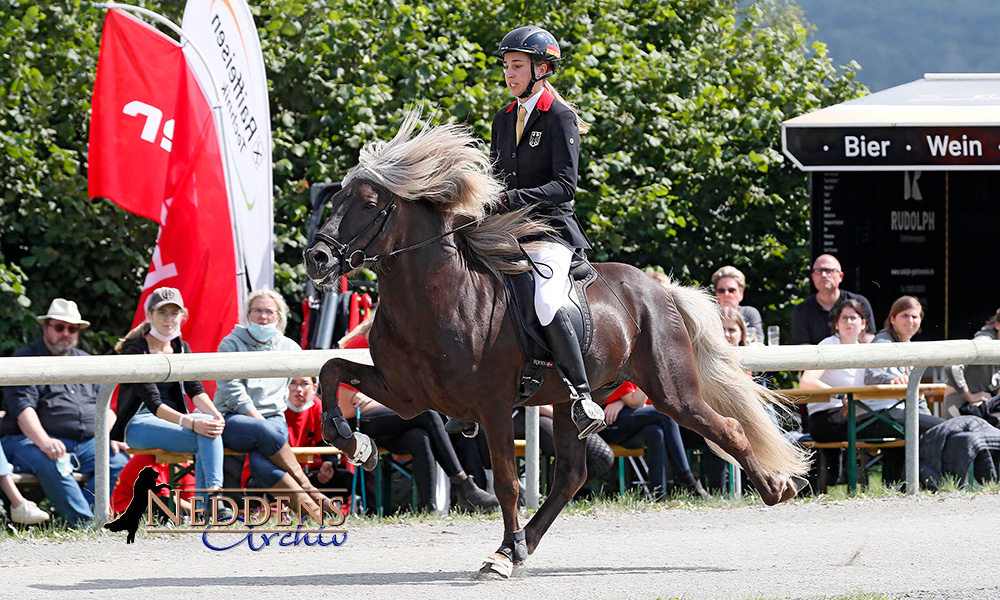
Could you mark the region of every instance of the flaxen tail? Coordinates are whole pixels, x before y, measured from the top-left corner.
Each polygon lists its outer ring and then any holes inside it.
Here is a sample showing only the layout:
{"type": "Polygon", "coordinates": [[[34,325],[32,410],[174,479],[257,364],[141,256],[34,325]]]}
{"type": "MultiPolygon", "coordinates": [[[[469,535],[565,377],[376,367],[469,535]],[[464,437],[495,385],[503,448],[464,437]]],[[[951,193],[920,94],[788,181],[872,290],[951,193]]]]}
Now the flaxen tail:
{"type": "MultiPolygon", "coordinates": [[[[809,460],[806,451],[792,444],[772,421],[768,406],[780,411],[788,411],[781,396],[752,380],[741,367],[735,349],[727,343],[722,333],[721,318],[718,306],[704,290],[682,286],[672,282],[667,288],[682,315],[693,349],[701,395],[708,405],[721,415],[736,419],[742,426],[755,456],[763,468],[771,473],[785,475],[805,475],[809,469],[809,460]]],[[[714,452],[733,463],[732,458],[710,442],[714,452]]]]}

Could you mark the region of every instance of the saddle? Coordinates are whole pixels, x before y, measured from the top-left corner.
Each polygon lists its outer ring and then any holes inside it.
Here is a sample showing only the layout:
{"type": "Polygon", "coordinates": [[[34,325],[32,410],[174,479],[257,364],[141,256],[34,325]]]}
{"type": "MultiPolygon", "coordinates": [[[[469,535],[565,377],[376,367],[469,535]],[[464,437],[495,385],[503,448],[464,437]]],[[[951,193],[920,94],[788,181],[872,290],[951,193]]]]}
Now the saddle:
{"type": "MultiPolygon", "coordinates": [[[[533,396],[544,380],[545,370],[554,368],[555,364],[543,330],[534,307],[534,280],[532,271],[505,277],[505,289],[508,302],[508,312],[513,322],[519,345],[528,363],[522,373],[515,407],[523,405],[533,396]]],[[[581,346],[581,351],[585,356],[593,340],[593,322],[586,290],[597,278],[597,272],[587,259],[573,260],[569,272],[569,278],[571,282],[570,298],[572,307],[569,311],[571,321],[581,346]]]]}

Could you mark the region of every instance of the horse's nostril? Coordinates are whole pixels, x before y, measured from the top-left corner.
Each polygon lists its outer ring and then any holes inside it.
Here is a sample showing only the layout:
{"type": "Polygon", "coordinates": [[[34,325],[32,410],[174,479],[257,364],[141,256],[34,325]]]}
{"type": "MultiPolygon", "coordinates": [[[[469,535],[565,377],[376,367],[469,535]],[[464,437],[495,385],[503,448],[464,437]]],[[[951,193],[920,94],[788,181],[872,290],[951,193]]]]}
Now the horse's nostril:
{"type": "Polygon", "coordinates": [[[320,265],[324,265],[328,263],[331,257],[324,251],[319,249],[314,249],[311,253],[311,258],[315,264],[320,265]]]}

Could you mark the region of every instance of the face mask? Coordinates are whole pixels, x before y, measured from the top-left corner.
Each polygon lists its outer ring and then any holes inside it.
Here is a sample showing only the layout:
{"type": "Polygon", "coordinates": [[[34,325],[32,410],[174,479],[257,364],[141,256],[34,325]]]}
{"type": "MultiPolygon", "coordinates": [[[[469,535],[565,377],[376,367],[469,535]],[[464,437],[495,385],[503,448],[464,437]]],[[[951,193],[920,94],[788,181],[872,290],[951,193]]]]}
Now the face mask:
{"type": "Polygon", "coordinates": [[[288,408],[294,412],[298,413],[305,412],[313,406],[314,402],[312,399],[308,400],[301,408],[294,405],[290,400],[286,399],[285,401],[288,408]]]}
{"type": "Polygon", "coordinates": [[[260,343],[266,343],[272,339],[277,333],[277,325],[275,324],[261,325],[252,321],[248,328],[249,333],[254,339],[260,343]]]}
{"type": "Polygon", "coordinates": [[[149,334],[156,339],[162,342],[167,343],[177,338],[181,335],[181,331],[178,329],[169,335],[165,336],[158,332],[156,328],[151,326],[150,329],[149,334]]]}

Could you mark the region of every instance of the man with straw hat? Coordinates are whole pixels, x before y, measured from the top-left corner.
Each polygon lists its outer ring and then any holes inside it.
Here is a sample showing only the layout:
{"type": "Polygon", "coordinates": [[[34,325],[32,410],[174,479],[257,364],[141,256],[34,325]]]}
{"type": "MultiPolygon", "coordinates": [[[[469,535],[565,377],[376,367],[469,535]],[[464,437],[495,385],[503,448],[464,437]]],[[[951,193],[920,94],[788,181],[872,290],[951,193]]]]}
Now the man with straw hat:
{"type": "MultiPolygon", "coordinates": [[[[53,506],[70,526],[81,526],[93,518],[94,455],[95,415],[99,384],[41,384],[4,388],[4,405],[6,412],[0,428],[1,442],[11,463],[22,472],[35,474],[53,506]],[[90,479],[84,491],[74,479],[74,471],[89,475],[90,479]]],[[[16,351],[12,356],[87,356],[86,352],[76,348],[80,330],[90,325],[81,315],[76,302],[56,297],[45,314],[36,318],[43,328],[42,336],[16,351]]],[[[111,441],[110,471],[112,486],[127,461],[123,444],[111,441]]]]}

